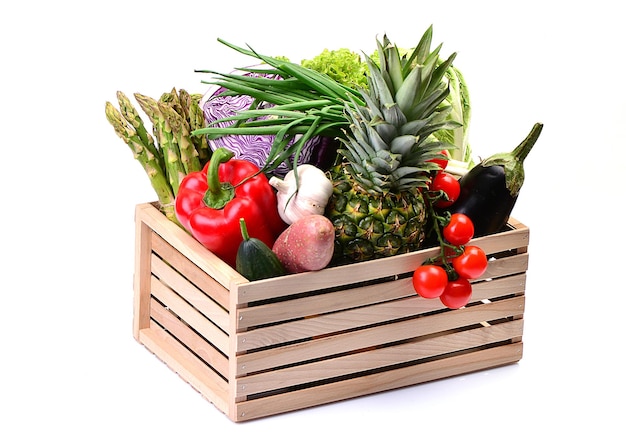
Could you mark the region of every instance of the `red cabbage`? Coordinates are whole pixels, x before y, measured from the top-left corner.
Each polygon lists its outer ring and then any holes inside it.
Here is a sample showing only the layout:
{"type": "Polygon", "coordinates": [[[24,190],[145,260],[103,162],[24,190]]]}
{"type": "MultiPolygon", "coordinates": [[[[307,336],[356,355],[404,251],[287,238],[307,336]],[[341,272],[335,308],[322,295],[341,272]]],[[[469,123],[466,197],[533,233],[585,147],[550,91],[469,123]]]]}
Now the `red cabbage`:
{"type": "MultiPolygon", "coordinates": [[[[236,158],[251,161],[261,168],[265,165],[275,136],[265,135],[226,135],[220,138],[208,140],[210,147],[214,150],[220,147],[224,147],[234,152],[236,158]]],[[[202,106],[205,120],[209,123],[231,116],[249,108],[254,99],[247,95],[220,95],[226,90],[221,87],[213,87],[203,98],[202,106]]],[[[337,154],[338,142],[332,138],[319,136],[310,139],[303,147],[300,153],[298,164],[312,164],[326,171],[332,164],[337,154]]],[[[293,167],[294,161],[292,156],[289,165],[284,161],[270,174],[282,177],[293,167]]],[[[229,127],[234,121],[216,122],[216,127],[229,127]]],[[[281,80],[279,76],[268,74],[263,76],[281,80]]],[[[256,73],[245,73],[249,75],[256,73]]]]}

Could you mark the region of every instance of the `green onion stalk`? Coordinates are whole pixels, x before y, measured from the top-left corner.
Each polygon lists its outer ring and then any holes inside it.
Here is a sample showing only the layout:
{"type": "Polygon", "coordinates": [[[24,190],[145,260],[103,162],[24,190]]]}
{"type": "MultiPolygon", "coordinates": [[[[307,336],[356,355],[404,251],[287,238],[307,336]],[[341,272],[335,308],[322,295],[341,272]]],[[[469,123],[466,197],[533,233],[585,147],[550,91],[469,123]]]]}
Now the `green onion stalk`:
{"type": "Polygon", "coordinates": [[[358,91],[346,85],[339,83],[324,74],[285,60],[263,55],[253,51],[230,44],[220,39],[222,43],[246,55],[256,58],[269,67],[249,68],[239,68],[241,72],[280,76],[281,81],[262,76],[221,73],[209,70],[196,70],[196,72],[218,75],[211,81],[203,81],[203,83],[216,85],[227,90],[222,95],[247,95],[255,99],[250,108],[230,117],[224,118],[192,132],[192,136],[205,135],[211,140],[227,135],[273,135],[275,138],[271,147],[263,172],[270,172],[292,155],[297,163],[301,149],[310,138],[317,136],[326,136],[334,138],[346,136],[343,131],[349,127],[349,119],[344,115],[345,105],[364,104],[358,91]],[[213,126],[218,122],[235,121],[233,125],[226,127],[213,126]],[[270,103],[270,107],[259,108],[261,103],[270,103]]]}

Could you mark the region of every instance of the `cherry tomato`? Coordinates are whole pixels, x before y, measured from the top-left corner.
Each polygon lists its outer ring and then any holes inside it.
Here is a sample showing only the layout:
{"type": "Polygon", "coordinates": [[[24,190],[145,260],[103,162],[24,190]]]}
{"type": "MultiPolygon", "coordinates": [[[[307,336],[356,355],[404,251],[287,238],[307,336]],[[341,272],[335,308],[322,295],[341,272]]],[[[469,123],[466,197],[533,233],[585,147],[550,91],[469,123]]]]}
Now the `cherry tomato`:
{"type": "Polygon", "coordinates": [[[467,215],[460,213],[451,214],[450,222],[443,228],[443,235],[446,240],[452,244],[458,246],[467,244],[472,238],[474,234],[474,226],[472,220],[467,215]]]}
{"type": "Polygon", "coordinates": [[[440,158],[436,158],[428,160],[428,162],[432,162],[437,164],[442,169],[440,170],[445,170],[447,167],[449,160],[450,153],[446,150],[444,150],[439,153],[444,157],[440,158]]]}
{"type": "Polygon", "coordinates": [[[460,194],[460,183],[455,177],[448,173],[443,172],[438,172],[434,178],[430,189],[434,191],[443,191],[447,196],[448,200],[442,199],[438,200],[435,204],[437,207],[444,208],[450,206],[457,200],[460,194]]]}
{"type": "Polygon", "coordinates": [[[459,278],[455,280],[449,281],[440,297],[440,301],[447,307],[451,309],[458,309],[466,305],[470,301],[472,293],[472,287],[469,281],[464,278],[459,278]]]}
{"type": "Polygon", "coordinates": [[[417,294],[424,298],[437,298],[442,294],[448,282],[447,272],[442,267],[435,265],[429,264],[419,266],[414,272],[412,280],[413,286],[417,294]]]}
{"type": "Polygon", "coordinates": [[[460,277],[468,279],[474,279],[478,278],[486,271],[488,264],[488,260],[486,254],[480,247],[474,246],[465,246],[464,251],[462,254],[452,260],[452,265],[453,267],[460,277]]]}

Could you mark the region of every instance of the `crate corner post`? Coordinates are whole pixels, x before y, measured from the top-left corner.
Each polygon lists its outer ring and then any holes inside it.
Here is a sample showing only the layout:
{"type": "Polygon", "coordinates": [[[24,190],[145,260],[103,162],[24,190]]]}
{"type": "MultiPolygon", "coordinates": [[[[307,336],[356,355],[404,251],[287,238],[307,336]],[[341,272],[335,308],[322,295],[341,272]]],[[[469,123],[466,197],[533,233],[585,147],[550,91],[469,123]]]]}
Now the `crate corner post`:
{"type": "Polygon", "coordinates": [[[140,343],[140,334],[141,330],[149,327],[150,323],[150,300],[151,288],[150,284],[151,268],[151,228],[144,222],[143,215],[146,207],[152,207],[151,205],[143,204],[138,204],[135,210],[135,226],[136,230],[135,239],[135,262],[133,278],[133,336],[140,343]]]}

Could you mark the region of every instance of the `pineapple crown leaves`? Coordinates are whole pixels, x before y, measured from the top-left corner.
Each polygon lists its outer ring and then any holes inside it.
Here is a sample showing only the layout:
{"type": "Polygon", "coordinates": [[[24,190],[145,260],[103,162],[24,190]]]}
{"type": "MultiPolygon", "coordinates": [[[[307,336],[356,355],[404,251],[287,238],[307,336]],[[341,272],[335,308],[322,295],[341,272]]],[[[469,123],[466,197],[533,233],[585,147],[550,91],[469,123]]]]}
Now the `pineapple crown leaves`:
{"type": "Polygon", "coordinates": [[[417,46],[409,56],[401,56],[396,46],[392,45],[385,34],[383,42],[377,41],[380,66],[367,56],[369,90],[360,90],[365,105],[360,105],[351,99],[350,104],[346,103],[344,110],[351,122],[350,131],[342,141],[344,145],[340,152],[348,162],[346,168],[362,187],[371,192],[399,191],[415,187],[426,187],[429,179],[428,172],[439,168],[429,160],[437,157],[441,150],[452,148],[452,144],[437,139],[432,135],[439,131],[461,127],[460,123],[449,120],[448,116],[452,108],[444,103],[449,93],[449,86],[445,78],[446,70],[451,67],[456,54],[451,55],[446,61],[440,62],[439,56],[441,45],[431,52],[432,27],[427,30],[417,46]]]}

